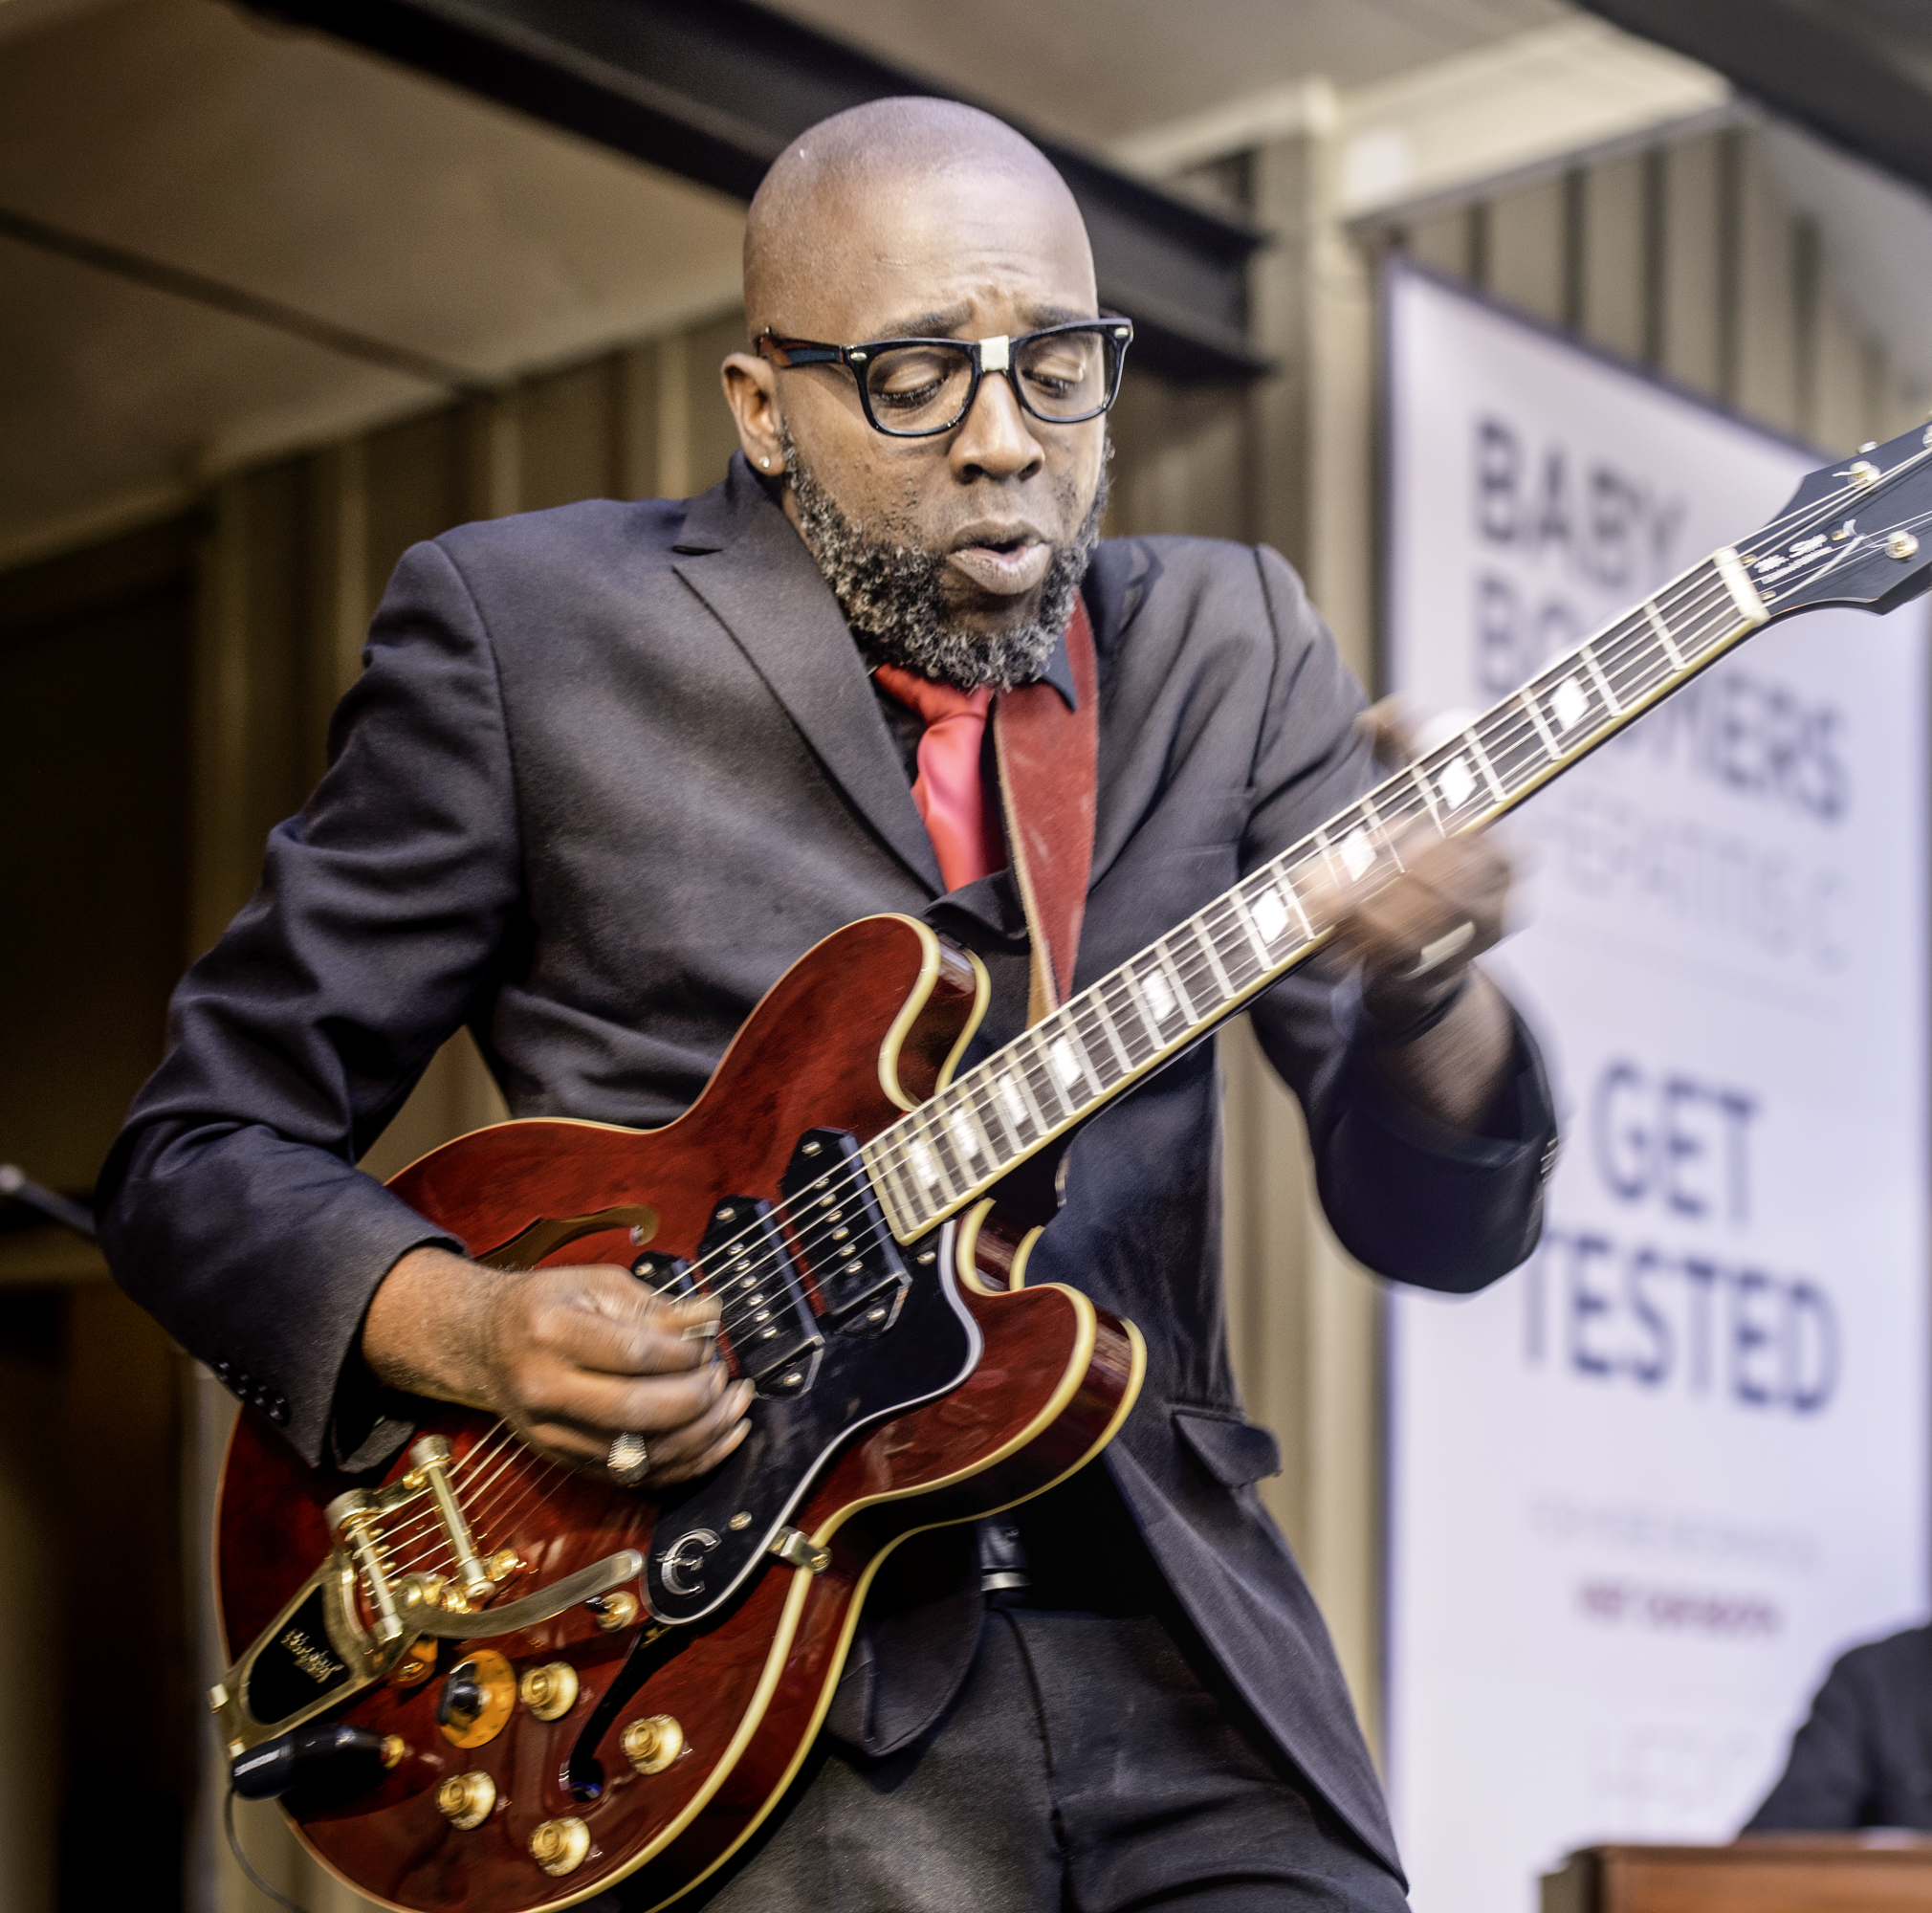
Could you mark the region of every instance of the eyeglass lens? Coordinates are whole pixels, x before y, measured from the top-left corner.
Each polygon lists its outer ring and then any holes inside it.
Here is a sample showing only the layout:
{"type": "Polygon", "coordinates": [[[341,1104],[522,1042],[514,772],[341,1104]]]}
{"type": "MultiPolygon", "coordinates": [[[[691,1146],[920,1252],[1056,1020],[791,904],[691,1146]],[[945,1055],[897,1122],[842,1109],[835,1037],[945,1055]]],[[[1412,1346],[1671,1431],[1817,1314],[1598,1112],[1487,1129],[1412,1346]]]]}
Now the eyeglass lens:
{"type": "MultiPolygon", "coordinates": [[[[866,388],[875,418],[885,430],[913,433],[950,427],[964,410],[972,379],[972,361],[968,348],[933,341],[879,350],[865,369],[866,388]]],[[[1044,420],[1072,422],[1093,415],[1106,406],[1112,388],[1118,347],[1111,336],[1097,330],[1053,333],[1016,343],[1013,364],[1025,407],[1044,420]]]]}

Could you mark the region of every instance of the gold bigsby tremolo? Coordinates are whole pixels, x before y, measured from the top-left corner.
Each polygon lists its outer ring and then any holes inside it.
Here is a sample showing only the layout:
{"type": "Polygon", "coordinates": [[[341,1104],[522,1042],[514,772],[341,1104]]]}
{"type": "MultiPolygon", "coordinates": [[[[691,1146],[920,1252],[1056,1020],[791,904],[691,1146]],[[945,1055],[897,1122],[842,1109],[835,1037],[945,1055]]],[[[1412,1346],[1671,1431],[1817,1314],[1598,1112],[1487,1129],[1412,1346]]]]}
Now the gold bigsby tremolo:
{"type": "Polygon", "coordinates": [[[220,1733],[231,1756],[303,1724],[390,1674],[421,1638],[483,1639],[535,1627],[585,1601],[627,1598],[617,1592],[642,1575],[644,1556],[627,1548],[516,1600],[492,1608],[482,1606],[496,1591],[450,1481],[452,1447],[443,1435],[427,1435],[411,1445],[408,1471],[384,1488],[348,1490],[332,1501],[323,1514],[335,1543],[328,1556],[209,1694],[220,1733]],[[399,1572],[384,1537],[404,1510],[428,1495],[454,1564],[451,1573],[399,1572]],[[255,1713],[254,1677],[266,1654],[276,1668],[296,1667],[303,1689],[292,1694],[286,1670],[276,1684],[273,1719],[255,1713]],[[358,1586],[366,1594],[368,1622],[359,1610],[358,1586]]]}

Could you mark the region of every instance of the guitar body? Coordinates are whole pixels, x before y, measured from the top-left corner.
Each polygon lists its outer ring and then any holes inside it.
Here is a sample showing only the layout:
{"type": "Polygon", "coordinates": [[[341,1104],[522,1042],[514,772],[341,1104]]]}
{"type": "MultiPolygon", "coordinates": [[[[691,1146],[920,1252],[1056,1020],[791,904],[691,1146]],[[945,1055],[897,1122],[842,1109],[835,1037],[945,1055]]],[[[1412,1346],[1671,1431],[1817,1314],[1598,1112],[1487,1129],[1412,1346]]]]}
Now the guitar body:
{"type": "MultiPolygon", "coordinates": [[[[806,1389],[756,1401],[753,1436],[716,1474],[660,1502],[541,1461],[485,1417],[439,1408],[419,1428],[449,1440],[449,1478],[494,1588],[474,1608],[507,1607],[629,1547],[648,1564],[629,1588],[498,1635],[415,1638],[390,1669],[325,1714],[384,1740],[382,1777],[347,1790],[306,1778],[283,1798],[304,1842],[332,1871],[374,1900],[417,1913],[519,1913],[574,1902],[628,1879],[627,1902],[643,1909],[671,1901],[727,1858],[757,1826],[796,1771],[825,1714],[872,1574],[897,1542],[925,1528],[970,1520],[1040,1492],[1096,1455],[1131,1407],[1143,1367],[1138,1335],[1071,1289],[1008,1287],[1043,1216],[983,1205],[965,1226],[908,1246],[897,1297],[824,1330],[806,1389]],[[446,1782],[480,1773],[491,1796],[473,1826],[451,1816],[446,1782]],[[458,1669],[486,1701],[450,1709],[448,1691],[458,1669]],[[640,1721],[654,1743],[642,1762],[626,1748],[640,1721]],[[536,1705],[524,1677],[551,1670],[536,1705]],[[969,1241],[978,1264],[950,1264],[969,1241]]],[[[554,1120],[512,1122],[456,1140],[406,1169],[391,1185],[416,1209],[498,1265],[694,1258],[726,1204],[778,1203],[804,1135],[867,1138],[940,1088],[984,1004],[978,967],[910,919],[882,916],[848,926],[799,961],[747,1022],[697,1105],[655,1132],[554,1120]]],[[[322,1594],[298,1599],[339,1540],[325,1510],[344,1490],[375,1484],[306,1469],[267,1424],[245,1411],[229,1452],[217,1517],[217,1581],[229,1650],[273,1713],[329,1691],[322,1594]]],[[[451,1575],[456,1562],[433,1509],[412,1504],[380,1530],[389,1575],[451,1575]]],[[[392,1491],[413,1465],[406,1454],[381,1479],[392,1491]]],[[[344,1572],[363,1627],[376,1610],[344,1572]]]]}

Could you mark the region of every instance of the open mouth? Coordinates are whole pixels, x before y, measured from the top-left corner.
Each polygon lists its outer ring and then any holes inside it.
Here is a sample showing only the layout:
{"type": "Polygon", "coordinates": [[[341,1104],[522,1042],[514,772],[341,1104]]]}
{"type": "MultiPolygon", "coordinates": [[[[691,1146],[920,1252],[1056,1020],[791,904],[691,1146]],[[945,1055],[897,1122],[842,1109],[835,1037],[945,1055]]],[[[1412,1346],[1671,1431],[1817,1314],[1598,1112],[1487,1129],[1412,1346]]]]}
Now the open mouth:
{"type": "Polygon", "coordinates": [[[1051,547],[1032,533],[1023,532],[978,539],[955,547],[949,554],[949,561],[981,588],[999,596],[1016,596],[1034,589],[1043,578],[1051,559],[1051,547]]]}

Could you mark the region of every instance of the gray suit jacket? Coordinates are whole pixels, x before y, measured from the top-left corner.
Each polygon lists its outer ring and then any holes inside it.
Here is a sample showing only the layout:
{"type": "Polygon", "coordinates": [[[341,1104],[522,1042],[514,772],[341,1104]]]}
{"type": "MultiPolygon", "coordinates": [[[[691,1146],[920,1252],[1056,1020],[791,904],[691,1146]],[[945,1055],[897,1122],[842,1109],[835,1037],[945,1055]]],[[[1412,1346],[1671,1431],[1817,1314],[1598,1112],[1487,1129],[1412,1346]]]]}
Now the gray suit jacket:
{"type": "Polygon", "coordinates": [[[1834,1663],[1793,1738],[1786,1770],[1742,1832],[1838,1832],[1869,1827],[1902,1828],[1932,1834],[1932,1628],[1922,1626],[1851,1649],[1834,1663]]]}
{"type": "MultiPolygon", "coordinates": [[[[176,993],[166,1059],[138,1100],[103,1176],[104,1242],[124,1286],[314,1460],[366,1466],[395,1450],[410,1409],[374,1387],[355,1351],[369,1295],[400,1255],[436,1232],[355,1167],[450,1032],[469,1024],[516,1111],[655,1126],[685,1109],[760,995],[816,939],[871,912],[920,913],[986,955],[997,997],[982,1042],[1000,1043],[1021,1026],[1026,987],[1024,920],[1003,873],[943,899],[935,860],[848,631],[808,553],[759,480],[737,459],[725,485],[689,502],[593,503],[459,529],[405,556],[373,626],[364,671],[336,716],[330,769],[304,811],[272,834],[261,890],[176,993]]],[[[1144,1330],[1151,1356],[1143,1396],[1107,1457],[1114,1483],[1185,1608],[1254,1710],[1365,1842],[1395,1864],[1380,1793],[1320,1616],[1251,1484],[1277,1465],[1272,1440],[1242,1418],[1225,1345],[1219,1249],[1218,1079],[1208,1044],[1092,1122],[1070,1150],[1067,1204],[1036,1251],[1033,1279],[1068,1281],[1144,1330]]],[[[1085,585],[1099,649],[1099,816],[1078,982],[1117,964],[1360,793],[1372,772],[1352,721],[1362,698],[1289,568],[1272,553],[1200,540],[1151,539],[1104,543],[1085,585]]],[[[1307,1110],[1326,1209],[1347,1245],[1385,1275],[1466,1291],[1516,1265],[1534,1244],[1554,1122],[1528,1037],[1490,1136],[1443,1132],[1377,1088],[1350,990],[1296,978],[1254,1012],[1262,1042],[1307,1110]]],[[[874,1748],[899,1743],[933,1717],[965,1665],[955,1638],[904,1658],[862,1656],[854,1735],[874,1748]]]]}

